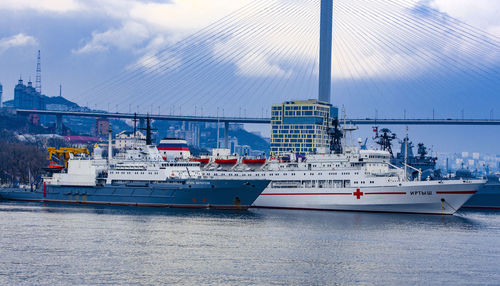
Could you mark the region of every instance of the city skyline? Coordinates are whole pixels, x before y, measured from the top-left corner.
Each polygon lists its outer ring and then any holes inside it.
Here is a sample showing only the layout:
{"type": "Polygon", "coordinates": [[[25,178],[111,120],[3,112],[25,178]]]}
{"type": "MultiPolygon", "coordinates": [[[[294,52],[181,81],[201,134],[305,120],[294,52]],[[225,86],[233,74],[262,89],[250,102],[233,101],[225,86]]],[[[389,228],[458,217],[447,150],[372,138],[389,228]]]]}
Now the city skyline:
{"type": "MultiPolygon", "coordinates": [[[[247,1],[171,1],[167,2],[135,1],[116,2],[112,1],[101,1],[97,3],[86,1],[19,1],[3,1],[0,5],[1,25],[6,28],[0,32],[0,65],[5,68],[0,68],[0,81],[3,85],[3,100],[12,99],[14,85],[21,74],[26,81],[35,78],[36,50],[42,49],[43,94],[58,96],[59,84],[63,84],[63,96],[82,104],[101,109],[115,109],[114,98],[93,104],[81,99],[83,91],[100,83],[110,75],[117,74],[144,59],[162,47],[170,45],[251,2],[247,1]]],[[[407,75],[393,80],[383,68],[372,68],[377,74],[353,75],[350,69],[338,66],[334,58],[332,103],[338,107],[345,106],[350,117],[360,117],[409,117],[431,118],[434,113],[437,118],[459,118],[463,113],[466,118],[482,118],[497,117],[499,110],[495,110],[495,94],[478,89],[482,82],[469,80],[463,74],[449,72],[447,79],[427,79],[426,74],[434,78],[434,73],[424,70],[416,75],[407,75]],[[434,94],[424,94],[409,90],[404,95],[390,89],[392,85],[419,87],[418,82],[446,81],[447,90],[438,97],[434,94]],[[377,86],[382,86],[383,92],[374,96],[377,86]]],[[[431,7],[483,30],[498,37],[500,22],[495,16],[500,5],[491,1],[396,1],[414,10],[421,7],[431,7]]],[[[226,73],[233,71],[235,75],[251,82],[256,78],[286,75],[294,70],[281,65],[257,58],[251,61],[233,62],[233,66],[226,73]],[[252,73],[255,69],[248,69],[249,63],[267,66],[265,75],[252,73]]],[[[241,100],[232,106],[222,101],[220,113],[225,109],[226,115],[236,115],[242,112],[270,116],[270,105],[280,103],[283,95],[260,99],[258,103],[241,100]]],[[[462,139],[465,147],[478,143],[481,149],[492,149],[487,143],[474,141],[479,135],[476,128],[464,128],[460,131],[472,135],[462,139]]],[[[192,114],[196,108],[200,114],[203,105],[195,106],[191,104],[162,107],[164,113],[172,112],[192,114]]],[[[488,64],[483,66],[491,76],[498,73],[498,57],[493,54],[488,64]]],[[[313,89],[304,89],[304,93],[292,94],[290,99],[305,99],[317,97],[313,89]]],[[[456,141],[463,137],[445,126],[440,133],[456,141]]],[[[422,135],[422,141],[435,139],[423,131],[415,135],[422,135]]],[[[216,110],[205,105],[204,114],[214,114],[216,110]]],[[[488,129],[491,143],[500,138],[488,129]]],[[[129,109],[135,103],[120,103],[122,109],[129,109]]],[[[379,61],[367,61],[367,65],[384,66],[379,61]]],[[[450,142],[441,141],[436,146],[450,146],[450,142]]],[[[220,46],[218,50],[222,53],[229,47],[220,46]]],[[[268,128],[257,127],[256,129],[268,133],[268,128]]],[[[347,18],[355,23],[363,25],[359,20],[347,18]]],[[[314,49],[307,50],[314,55],[318,52],[314,49]]],[[[272,44],[293,44],[286,41],[272,44]]],[[[139,107],[145,110],[150,109],[148,105],[139,107]]],[[[295,6],[302,3],[292,1],[295,6]]],[[[307,7],[314,8],[315,2],[307,7]]],[[[244,98],[251,95],[243,95],[238,96],[244,98]]]]}

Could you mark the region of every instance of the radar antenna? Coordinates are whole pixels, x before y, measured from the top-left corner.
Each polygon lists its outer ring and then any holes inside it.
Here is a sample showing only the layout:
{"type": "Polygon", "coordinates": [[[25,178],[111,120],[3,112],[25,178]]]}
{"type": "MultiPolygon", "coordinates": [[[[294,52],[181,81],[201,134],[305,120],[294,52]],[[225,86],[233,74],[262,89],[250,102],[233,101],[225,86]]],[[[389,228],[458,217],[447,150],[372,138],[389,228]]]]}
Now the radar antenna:
{"type": "Polygon", "coordinates": [[[373,131],[375,132],[375,137],[373,138],[376,144],[380,145],[381,149],[387,151],[391,154],[391,157],[395,157],[393,156],[392,145],[392,141],[396,139],[396,134],[391,131],[391,130],[387,128],[382,128],[379,132],[378,127],[373,127],[373,131]]]}
{"type": "Polygon", "coordinates": [[[332,126],[334,127],[329,127],[328,130],[328,134],[330,138],[330,151],[336,154],[338,154],[342,153],[343,149],[342,143],[343,133],[339,128],[339,123],[338,118],[334,118],[332,121],[332,126]]]}

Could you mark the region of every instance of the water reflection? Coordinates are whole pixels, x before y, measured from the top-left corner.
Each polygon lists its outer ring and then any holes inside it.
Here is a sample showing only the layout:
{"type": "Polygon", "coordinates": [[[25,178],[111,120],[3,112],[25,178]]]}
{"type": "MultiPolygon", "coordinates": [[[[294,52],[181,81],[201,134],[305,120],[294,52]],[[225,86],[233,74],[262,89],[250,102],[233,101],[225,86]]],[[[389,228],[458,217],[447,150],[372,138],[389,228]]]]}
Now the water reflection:
{"type": "Polygon", "coordinates": [[[484,212],[468,212],[463,216],[447,216],[346,212],[336,212],[253,209],[246,211],[233,211],[55,204],[0,202],[0,223],[2,227],[0,265],[0,285],[33,284],[88,284],[94,283],[127,284],[329,284],[401,284],[440,284],[444,283],[465,284],[473,278],[478,284],[489,284],[500,280],[497,263],[500,259],[500,215],[484,212]]]}
{"type": "Polygon", "coordinates": [[[94,205],[74,205],[54,203],[7,202],[0,202],[0,212],[35,212],[61,214],[76,214],[80,213],[101,215],[120,216],[157,217],[202,218],[240,220],[243,222],[247,220],[271,220],[279,224],[289,225],[293,224],[332,228],[338,230],[355,228],[372,229],[389,229],[403,227],[436,227],[470,229],[481,227],[482,222],[473,217],[479,215],[495,215],[499,212],[479,211],[462,211],[457,215],[430,215],[383,213],[328,211],[282,210],[265,209],[235,210],[196,209],[141,207],[94,205]]]}

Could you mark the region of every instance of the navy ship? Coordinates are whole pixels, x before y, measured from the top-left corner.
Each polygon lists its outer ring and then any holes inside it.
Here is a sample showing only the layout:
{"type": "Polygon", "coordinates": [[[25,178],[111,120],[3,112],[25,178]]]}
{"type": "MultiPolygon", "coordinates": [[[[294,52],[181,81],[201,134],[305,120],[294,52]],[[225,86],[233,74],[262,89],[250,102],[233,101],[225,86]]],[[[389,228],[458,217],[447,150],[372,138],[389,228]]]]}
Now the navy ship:
{"type": "Polygon", "coordinates": [[[157,147],[151,144],[151,138],[148,134],[146,144],[127,150],[113,158],[112,144],[108,144],[108,157],[103,159],[101,147],[96,146],[91,157],[87,152],[77,149],[67,148],[60,150],[51,149],[51,153],[58,153],[64,159],[64,165],[49,165],[49,174],[27,186],[19,185],[13,185],[0,187],[0,199],[5,200],[68,203],[170,207],[233,209],[248,209],[270,182],[263,178],[220,179],[204,178],[201,172],[199,162],[187,162],[165,161],[157,147]]]}
{"type": "Polygon", "coordinates": [[[422,143],[418,143],[417,155],[414,155],[413,149],[414,147],[413,143],[407,135],[403,140],[400,140],[400,150],[395,156],[392,149],[392,141],[396,139],[397,135],[387,128],[382,128],[379,132],[378,127],[374,127],[373,129],[375,133],[374,142],[379,145],[382,150],[388,151],[391,155],[391,164],[392,164],[398,167],[403,167],[406,159],[407,165],[413,167],[411,175],[415,179],[419,174],[422,179],[438,179],[440,176],[440,171],[435,170],[437,157],[431,156],[428,155],[427,147],[422,143]],[[415,170],[420,170],[420,173],[415,170]]]}

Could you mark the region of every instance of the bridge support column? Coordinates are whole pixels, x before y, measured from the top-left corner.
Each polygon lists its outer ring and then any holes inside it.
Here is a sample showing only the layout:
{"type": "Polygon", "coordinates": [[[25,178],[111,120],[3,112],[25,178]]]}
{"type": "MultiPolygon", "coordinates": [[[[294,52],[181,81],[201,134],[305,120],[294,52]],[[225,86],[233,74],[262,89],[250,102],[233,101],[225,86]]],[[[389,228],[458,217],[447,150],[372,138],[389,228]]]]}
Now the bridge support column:
{"type": "Polygon", "coordinates": [[[330,103],[331,76],[332,56],[332,29],[333,7],[333,0],[321,0],[320,32],[320,47],[319,54],[320,52],[319,63],[319,73],[318,100],[325,102],[330,103]]]}
{"type": "Polygon", "coordinates": [[[224,144],[225,148],[229,149],[228,136],[229,122],[224,122],[224,144]]]}
{"type": "Polygon", "coordinates": [[[63,127],[62,116],[63,115],[60,114],[56,115],[56,133],[59,135],[64,135],[62,134],[63,132],[63,127]]]}

